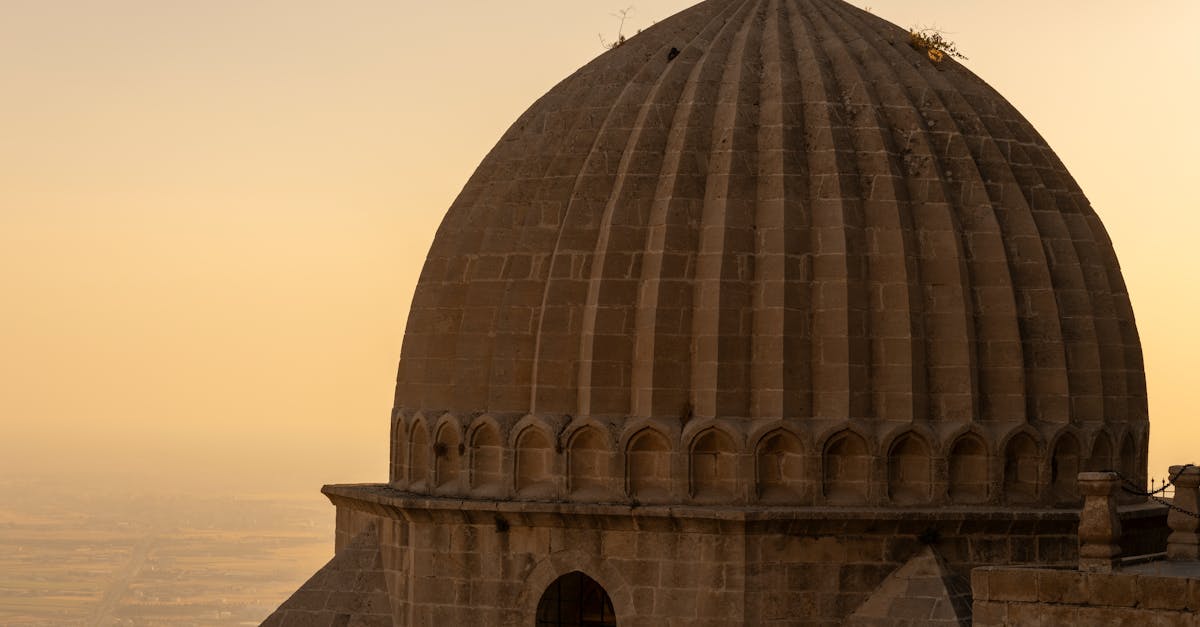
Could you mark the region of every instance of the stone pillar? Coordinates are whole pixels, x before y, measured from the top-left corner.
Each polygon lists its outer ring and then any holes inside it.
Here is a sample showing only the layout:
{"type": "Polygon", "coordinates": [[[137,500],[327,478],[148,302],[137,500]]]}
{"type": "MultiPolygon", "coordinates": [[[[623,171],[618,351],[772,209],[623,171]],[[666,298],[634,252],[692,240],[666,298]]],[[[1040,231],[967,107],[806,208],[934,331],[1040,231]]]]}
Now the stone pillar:
{"type": "Polygon", "coordinates": [[[1079,539],[1080,570],[1086,572],[1111,572],[1120,555],[1119,541],[1121,534],[1121,524],[1117,511],[1117,496],[1122,482],[1116,472],[1086,472],[1078,474],[1079,490],[1085,498],[1080,518],[1079,539]]]}
{"type": "MultiPolygon", "coordinates": [[[[1200,559],[1200,518],[1173,509],[1168,516],[1168,523],[1172,531],[1168,539],[1167,555],[1170,560],[1187,561],[1196,561],[1200,559]]],[[[1170,476],[1174,478],[1175,492],[1174,505],[1187,512],[1195,513],[1200,512],[1200,467],[1194,466],[1175,466],[1170,468],[1170,476]]]]}

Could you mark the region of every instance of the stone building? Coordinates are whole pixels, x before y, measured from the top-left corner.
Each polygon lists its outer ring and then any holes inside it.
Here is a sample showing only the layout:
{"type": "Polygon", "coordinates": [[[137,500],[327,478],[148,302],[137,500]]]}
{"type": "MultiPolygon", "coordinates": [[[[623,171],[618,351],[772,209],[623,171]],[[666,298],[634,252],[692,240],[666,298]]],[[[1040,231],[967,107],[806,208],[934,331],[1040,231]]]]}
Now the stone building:
{"type": "MultiPolygon", "coordinates": [[[[268,620],[268,624],[519,625],[752,625],[963,624],[971,620],[971,569],[1013,565],[1072,566],[1078,562],[1079,472],[1111,469],[1144,484],[1149,421],[1142,358],[1130,301],[1109,238],[1076,182],[1029,122],[985,82],[894,25],[839,0],[708,0],[658,24],[596,59],[544,95],[504,134],[451,207],[434,241],[414,296],[398,371],[388,484],[325,487],[337,510],[337,557],[268,620]]],[[[1123,511],[1129,530],[1162,522],[1163,510],[1131,502],[1123,511]]]]}

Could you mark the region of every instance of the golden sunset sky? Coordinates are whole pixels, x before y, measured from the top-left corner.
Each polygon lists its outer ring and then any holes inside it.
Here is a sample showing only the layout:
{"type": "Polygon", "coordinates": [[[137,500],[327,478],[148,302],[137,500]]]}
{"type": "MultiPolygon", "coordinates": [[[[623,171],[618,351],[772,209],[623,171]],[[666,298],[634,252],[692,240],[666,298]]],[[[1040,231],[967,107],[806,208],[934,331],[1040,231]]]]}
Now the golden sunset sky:
{"type": "MultiPolygon", "coordinates": [[[[5,475],[55,475],[130,487],[163,485],[258,492],[316,490],[322,482],[386,481],[389,410],[409,300],[435,228],[470,173],[511,122],[551,86],[602,52],[598,36],[616,37],[615,10],[633,4],[627,34],[684,9],[691,0],[543,0],[431,2],[392,0],[0,0],[0,469],[5,475]]],[[[866,0],[872,11],[901,26],[939,26],[971,59],[965,63],[1002,93],[1038,127],[1077,178],[1113,237],[1134,302],[1146,356],[1152,416],[1151,476],[1163,476],[1166,464],[1200,461],[1200,418],[1196,414],[1200,256],[1200,36],[1200,3],[1195,0],[866,0]]]]}

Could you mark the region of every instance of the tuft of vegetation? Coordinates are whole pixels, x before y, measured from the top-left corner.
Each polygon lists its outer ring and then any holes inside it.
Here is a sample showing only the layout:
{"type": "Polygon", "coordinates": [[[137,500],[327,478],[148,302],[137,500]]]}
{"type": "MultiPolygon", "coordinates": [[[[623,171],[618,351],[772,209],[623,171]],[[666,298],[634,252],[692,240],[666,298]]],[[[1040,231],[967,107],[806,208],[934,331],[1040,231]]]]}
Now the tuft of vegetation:
{"type": "Polygon", "coordinates": [[[626,42],[627,38],[623,33],[623,29],[628,17],[634,10],[634,6],[630,6],[610,14],[614,17],[618,18],[618,30],[616,40],[610,42],[606,41],[602,34],[599,37],[602,47],[607,50],[615,49],[626,42]]]}
{"type": "Polygon", "coordinates": [[[935,63],[941,63],[947,56],[962,60],[969,59],[958,50],[954,42],[946,39],[943,32],[932,28],[910,28],[909,45],[915,50],[925,53],[930,60],[935,63]]]}

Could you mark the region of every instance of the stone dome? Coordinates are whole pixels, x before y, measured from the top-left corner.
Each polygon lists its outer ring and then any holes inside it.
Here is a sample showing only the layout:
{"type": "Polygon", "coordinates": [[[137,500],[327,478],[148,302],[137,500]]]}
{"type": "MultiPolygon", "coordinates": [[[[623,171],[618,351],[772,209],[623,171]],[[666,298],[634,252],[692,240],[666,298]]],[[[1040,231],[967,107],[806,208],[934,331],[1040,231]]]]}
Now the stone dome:
{"type": "Polygon", "coordinates": [[[1043,138],[1004,98],[952,58],[937,62],[910,44],[909,32],[839,0],[708,0],[654,26],[594,60],[544,95],[508,130],[468,182],[438,230],[414,296],[399,368],[393,429],[393,485],[415,492],[605,502],[771,502],[791,504],[1070,504],[1076,499],[1074,477],[1084,467],[1115,467],[1144,476],[1148,422],[1141,349],[1128,294],[1109,237],[1079,187],[1043,138]]]}

